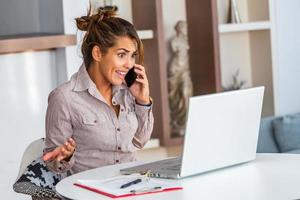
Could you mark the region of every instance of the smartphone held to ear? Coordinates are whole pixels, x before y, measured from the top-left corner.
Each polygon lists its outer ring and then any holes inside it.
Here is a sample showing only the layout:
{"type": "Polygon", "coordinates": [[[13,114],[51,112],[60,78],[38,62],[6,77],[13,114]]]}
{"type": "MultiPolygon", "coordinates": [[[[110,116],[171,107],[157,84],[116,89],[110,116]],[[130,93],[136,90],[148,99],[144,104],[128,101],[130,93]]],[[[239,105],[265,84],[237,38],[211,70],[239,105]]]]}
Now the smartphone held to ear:
{"type": "Polygon", "coordinates": [[[132,67],[127,73],[125,76],[125,81],[127,85],[127,87],[131,87],[131,86],[135,81],[137,77],[137,73],[135,72],[134,71],[134,67],[132,67]]]}

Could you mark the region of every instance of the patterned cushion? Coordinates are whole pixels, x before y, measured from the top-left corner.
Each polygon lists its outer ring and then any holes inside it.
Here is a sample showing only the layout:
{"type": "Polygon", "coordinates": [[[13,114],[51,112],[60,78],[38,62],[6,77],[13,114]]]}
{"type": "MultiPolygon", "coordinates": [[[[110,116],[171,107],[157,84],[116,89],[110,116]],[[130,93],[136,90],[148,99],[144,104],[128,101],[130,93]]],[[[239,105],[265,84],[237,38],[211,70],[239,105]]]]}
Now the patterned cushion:
{"type": "Polygon", "coordinates": [[[30,195],[34,197],[60,198],[59,197],[55,191],[55,186],[64,176],[65,175],[57,174],[53,173],[53,172],[48,170],[44,161],[40,158],[39,158],[35,160],[29,165],[28,165],[25,171],[13,186],[14,191],[16,192],[30,195]]]}

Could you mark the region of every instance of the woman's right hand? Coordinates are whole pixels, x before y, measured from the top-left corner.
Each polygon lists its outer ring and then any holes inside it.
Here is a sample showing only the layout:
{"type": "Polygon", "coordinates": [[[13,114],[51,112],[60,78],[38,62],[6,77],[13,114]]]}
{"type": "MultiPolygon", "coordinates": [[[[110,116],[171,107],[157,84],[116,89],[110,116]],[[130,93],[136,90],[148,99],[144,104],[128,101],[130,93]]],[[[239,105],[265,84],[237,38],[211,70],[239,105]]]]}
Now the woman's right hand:
{"type": "Polygon", "coordinates": [[[71,138],[69,138],[63,145],[56,147],[53,151],[49,152],[42,156],[44,161],[52,160],[56,160],[57,162],[61,162],[60,161],[68,158],[72,156],[75,150],[76,145],[75,141],[71,138]]]}

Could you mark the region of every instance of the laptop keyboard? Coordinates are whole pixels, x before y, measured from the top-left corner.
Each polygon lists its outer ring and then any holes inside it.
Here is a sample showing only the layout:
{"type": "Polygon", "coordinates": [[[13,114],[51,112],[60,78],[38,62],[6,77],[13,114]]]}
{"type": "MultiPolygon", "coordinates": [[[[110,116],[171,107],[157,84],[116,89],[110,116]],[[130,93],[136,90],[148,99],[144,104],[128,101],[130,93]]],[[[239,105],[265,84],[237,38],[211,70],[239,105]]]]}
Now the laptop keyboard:
{"type": "Polygon", "coordinates": [[[169,175],[174,174],[178,174],[180,173],[182,157],[176,157],[175,158],[171,158],[163,160],[161,160],[145,164],[133,167],[128,168],[126,169],[122,169],[121,171],[130,173],[139,172],[145,172],[150,170],[150,176],[155,177],[166,177],[169,175]]]}
{"type": "Polygon", "coordinates": [[[162,170],[180,170],[181,166],[181,158],[177,158],[177,157],[175,158],[168,159],[166,160],[158,161],[158,162],[160,165],[162,170]]]}
{"type": "Polygon", "coordinates": [[[177,165],[172,165],[163,167],[162,169],[171,170],[177,171],[178,170],[179,171],[181,167],[181,164],[175,164],[177,165]]]}

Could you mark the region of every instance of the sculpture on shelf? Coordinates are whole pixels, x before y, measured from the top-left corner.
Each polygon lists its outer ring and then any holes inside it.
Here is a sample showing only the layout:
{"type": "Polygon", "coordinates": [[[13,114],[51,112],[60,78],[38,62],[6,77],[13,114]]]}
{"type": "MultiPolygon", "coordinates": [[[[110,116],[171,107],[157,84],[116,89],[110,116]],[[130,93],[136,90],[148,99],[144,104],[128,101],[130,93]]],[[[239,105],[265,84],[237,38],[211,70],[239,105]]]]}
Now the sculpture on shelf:
{"type": "Polygon", "coordinates": [[[171,47],[174,54],[169,67],[168,72],[169,110],[170,108],[170,123],[172,135],[177,136],[181,136],[184,134],[186,119],[189,97],[192,96],[193,91],[193,87],[190,75],[188,52],[189,48],[187,34],[187,25],[185,21],[178,21],[175,27],[176,32],[176,36],[171,40],[171,47]]]}
{"type": "Polygon", "coordinates": [[[231,23],[241,23],[240,15],[237,7],[236,0],[230,0],[229,11],[229,17],[228,22],[231,23]]]}
{"type": "MultiPolygon", "coordinates": [[[[94,6],[91,6],[95,9],[100,7],[102,9],[116,11],[118,11],[118,7],[115,5],[114,4],[113,0],[100,0],[102,1],[96,0],[90,0],[92,5],[94,6]]],[[[95,10],[93,13],[96,12],[95,10]]]]}
{"type": "Polygon", "coordinates": [[[232,77],[232,83],[231,85],[227,87],[223,87],[224,92],[225,91],[236,90],[240,89],[245,85],[246,81],[244,80],[239,80],[239,70],[237,70],[235,74],[232,77]]]}
{"type": "Polygon", "coordinates": [[[113,5],[113,0],[104,0],[104,9],[118,11],[118,7],[115,5],[113,5]]]}

